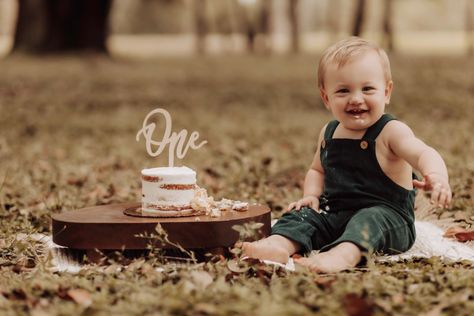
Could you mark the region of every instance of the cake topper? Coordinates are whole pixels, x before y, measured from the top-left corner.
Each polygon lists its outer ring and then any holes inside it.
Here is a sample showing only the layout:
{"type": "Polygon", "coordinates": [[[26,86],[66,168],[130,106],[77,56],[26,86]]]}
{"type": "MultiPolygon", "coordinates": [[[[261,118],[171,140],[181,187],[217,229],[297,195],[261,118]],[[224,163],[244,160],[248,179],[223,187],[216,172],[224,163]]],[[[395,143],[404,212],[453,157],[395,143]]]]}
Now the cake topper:
{"type": "Polygon", "coordinates": [[[198,149],[208,142],[204,141],[197,145],[195,143],[199,137],[199,133],[195,131],[191,133],[189,138],[186,143],[186,139],[188,132],[185,128],[178,133],[174,132],[171,133],[172,123],[171,117],[168,111],[162,108],[158,108],[148,113],[143,122],[143,127],[138,132],[136,136],[136,141],[140,141],[140,137],[143,133],[146,143],[146,149],[148,154],[153,157],[156,157],[161,154],[167,145],[169,145],[168,162],[169,167],[174,167],[174,159],[175,155],[180,159],[184,158],[189,148],[198,149]],[[153,123],[148,123],[149,119],[156,114],[162,114],[165,120],[165,131],[161,141],[153,140],[152,137],[157,124],[153,123]],[[156,150],[152,149],[156,146],[156,150]]]}

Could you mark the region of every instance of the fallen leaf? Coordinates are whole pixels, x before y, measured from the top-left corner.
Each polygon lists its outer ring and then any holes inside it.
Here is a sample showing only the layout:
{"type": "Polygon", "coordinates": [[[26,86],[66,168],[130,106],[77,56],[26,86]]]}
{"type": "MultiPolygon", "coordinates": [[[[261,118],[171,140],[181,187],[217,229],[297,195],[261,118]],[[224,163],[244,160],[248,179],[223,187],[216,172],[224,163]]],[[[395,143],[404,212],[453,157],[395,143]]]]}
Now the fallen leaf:
{"type": "Polygon", "coordinates": [[[474,231],[467,231],[465,232],[460,232],[455,234],[455,237],[458,241],[463,242],[470,241],[474,240],[474,231]]]}
{"type": "Polygon", "coordinates": [[[66,182],[67,182],[68,185],[76,186],[80,188],[82,188],[87,180],[87,176],[77,177],[72,176],[68,178],[66,182]]]}
{"type": "Polygon", "coordinates": [[[315,277],[314,281],[316,284],[324,289],[329,289],[336,280],[336,277],[332,276],[324,275],[319,275],[315,277]]]}
{"type": "Polygon", "coordinates": [[[27,299],[27,295],[25,291],[23,289],[19,288],[20,289],[14,289],[11,291],[11,295],[9,295],[7,296],[11,299],[18,300],[25,300],[27,299]]]}
{"type": "Polygon", "coordinates": [[[394,294],[391,299],[394,304],[399,305],[403,304],[405,301],[403,294],[394,294]]]}
{"type": "Polygon", "coordinates": [[[463,228],[458,226],[453,226],[451,227],[450,227],[444,232],[443,237],[451,238],[455,238],[454,237],[456,233],[467,231],[463,228]]]}
{"type": "Polygon", "coordinates": [[[32,310],[30,315],[33,316],[47,316],[51,315],[51,313],[41,309],[36,309],[32,310]]]}
{"type": "Polygon", "coordinates": [[[462,242],[474,240],[474,231],[469,231],[464,228],[458,226],[455,226],[448,228],[443,235],[443,237],[452,238],[454,238],[462,242]]]}
{"type": "Polygon", "coordinates": [[[209,303],[199,303],[195,305],[194,310],[197,314],[212,315],[217,313],[218,311],[217,307],[209,303]]]}
{"type": "Polygon", "coordinates": [[[374,305],[372,301],[365,299],[354,293],[348,293],[343,299],[343,305],[348,316],[369,316],[373,314],[374,305]]]}
{"type": "Polygon", "coordinates": [[[454,215],[455,222],[456,221],[466,221],[466,223],[469,219],[469,218],[465,211],[457,211],[454,215]]]}
{"type": "Polygon", "coordinates": [[[92,299],[91,294],[87,291],[83,289],[71,289],[67,291],[67,293],[68,297],[78,304],[83,306],[86,307],[90,306],[92,303],[92,299]]]}

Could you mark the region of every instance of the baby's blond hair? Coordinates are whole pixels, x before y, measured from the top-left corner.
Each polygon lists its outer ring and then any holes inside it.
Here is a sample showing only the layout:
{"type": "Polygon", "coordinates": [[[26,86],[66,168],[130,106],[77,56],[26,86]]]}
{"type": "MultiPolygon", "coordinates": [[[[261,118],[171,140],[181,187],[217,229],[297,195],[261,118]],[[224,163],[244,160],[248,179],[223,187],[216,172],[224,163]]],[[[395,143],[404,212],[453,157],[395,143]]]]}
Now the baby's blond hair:
{"type": "Polygon", "coordinates": [[[325,50],[320,60],[318,68],[318,86],[320,89],[324,88],[324,81],[327,65],[334,63],[336,64],[338,68],[343,66],[353,58],[358,56],[368,51],[375,51],[379,56],[384,71],[386,82],[391,81],[391,76],[390,63],[387,54],[383,49],[368,41],[358,37],[350,37],[350,38],[342,40],[332,45],[325,50]]]}

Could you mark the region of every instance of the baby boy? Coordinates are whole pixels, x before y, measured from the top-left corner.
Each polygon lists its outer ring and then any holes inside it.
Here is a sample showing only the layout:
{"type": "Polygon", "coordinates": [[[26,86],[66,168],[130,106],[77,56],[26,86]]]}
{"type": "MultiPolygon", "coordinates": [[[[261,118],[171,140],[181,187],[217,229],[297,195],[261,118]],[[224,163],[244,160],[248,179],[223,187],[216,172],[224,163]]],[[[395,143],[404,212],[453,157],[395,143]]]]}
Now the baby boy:
{"type": "Polygon", "coordinates": [[[294,260],[298,263],[318,272],[335,272],[353,267],[360,263],[364,253],[376,252],[388,254],[400,253],[408,250],[415,241],[414,214],[415,188],[431,191],[431,202],[440,207],[448,207],[452,196],[445,164],[439,153],[414,136],[409,127],[385,112],[385,106],[389,103],[393,86],[388,56],[382,49],[363,39],[353,37],[334,44],[325,51],[319,63],[318,82],[321,97],[325,106],[332,114],[335,119],[324,126],[319,134],[318,147],[310,168],[305,177],[303,198],[290,204],[288,210],[273,227],[271,235],[262,240],[242,245],[244,255],[251,257],[286,263],[292,254],[320,250],[317,254],[294,260]],[[414,168],[423,175],[423,180],[417,180],[413,175],[414,168]]]}

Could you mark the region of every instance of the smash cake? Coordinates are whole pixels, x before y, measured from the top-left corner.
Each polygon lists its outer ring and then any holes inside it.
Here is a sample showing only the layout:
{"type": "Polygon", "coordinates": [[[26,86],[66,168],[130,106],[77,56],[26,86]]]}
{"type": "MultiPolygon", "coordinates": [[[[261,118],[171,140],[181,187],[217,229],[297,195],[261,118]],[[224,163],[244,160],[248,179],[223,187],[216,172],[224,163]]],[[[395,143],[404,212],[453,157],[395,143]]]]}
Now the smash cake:
{"type": "Polygon", "coordinates": [[[174,217],[189,216],[208,215],[212,217],[220,217],[222,211],[248,211],[248,203],[239,201],[224,199],[217,201],[207,195],[207,191],[196,184],[196,172],[190,168],[183,166],[181,167],[161,167],[145,169],[141,170],[142,194],[142,200],[141,213],[143,216],[160,217],[174,217]]]}

